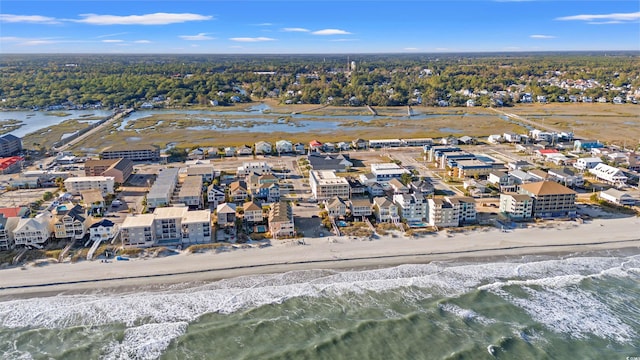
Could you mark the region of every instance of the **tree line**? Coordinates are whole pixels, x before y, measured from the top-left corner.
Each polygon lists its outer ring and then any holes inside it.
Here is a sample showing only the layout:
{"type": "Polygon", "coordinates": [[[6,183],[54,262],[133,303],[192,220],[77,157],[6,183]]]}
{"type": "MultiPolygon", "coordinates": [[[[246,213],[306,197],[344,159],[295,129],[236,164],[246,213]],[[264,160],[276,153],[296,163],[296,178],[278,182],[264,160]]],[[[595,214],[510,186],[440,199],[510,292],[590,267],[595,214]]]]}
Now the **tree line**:
{"type": "MultiPolygon", "coordinates": [[[[207,105],[214,101],[219,105],[273,98],[289,103],[346,105],[365,104],[376,106],[435,105],[444,100],[452,106],[463,106],[473,92],[476,105],[488,106],[497,93],[518,90],[546,96],[553,102],[560,96],[576,94],[591,96],[618,95],[620,91],[615,89],[640,87],[640,70],[637,52],[611,54],[596,53],[414,54],[362,54],[348,57],[344,55],[5,55],[0,56],[0,99],[2,108],[42,108],[54,105],[72,106],[98,104],[104,107],[137,106],[146,101],[158,100],[159,106],[207,105]],[[601,85],[584,90],[566,89],[549,82],[550,78],[565,80],[592,80],[601,85]]],[[[502,97],[503,105],[507,106],[518,99],[502,97]]]]}

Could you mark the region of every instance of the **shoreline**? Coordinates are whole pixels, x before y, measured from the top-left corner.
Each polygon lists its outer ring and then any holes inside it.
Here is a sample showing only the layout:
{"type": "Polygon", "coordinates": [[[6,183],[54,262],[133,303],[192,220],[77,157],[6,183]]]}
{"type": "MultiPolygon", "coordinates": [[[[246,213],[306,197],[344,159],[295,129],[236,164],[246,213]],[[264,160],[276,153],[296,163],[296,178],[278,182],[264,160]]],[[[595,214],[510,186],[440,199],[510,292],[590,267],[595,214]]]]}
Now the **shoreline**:
{"type": "Polygon", "coordinates": [[[585,224],[562,222],[540,228],[519,229],[505,233],[496,229],[464,232],[451,235],[444,232],[415,238],[386,236],[375,240],[366,240],[349,237],[335,237],[305,239],[305,245],[299,245],[297,239],[281,242],[265,248],[236,249],[229,251],[191,254],[183,253],[166,257],[149,259],[145,258],[103,263],[96,261],[86,261],[75,263],[36,265],[0,270],[0,274],[4,275],[0,291],[0,300],[67,294],[89,293],[106,290],[121,292],[130,289],[157,289],[164,285],[190,284],[246,276],[318,269],[342,271],[392,267],[404,264],[423,264],[435,261],[475,261],[540,255],[547,256],[556,256],[615,250],[629,251],[640,254],[640,217],[597,219],[585,224]]]}

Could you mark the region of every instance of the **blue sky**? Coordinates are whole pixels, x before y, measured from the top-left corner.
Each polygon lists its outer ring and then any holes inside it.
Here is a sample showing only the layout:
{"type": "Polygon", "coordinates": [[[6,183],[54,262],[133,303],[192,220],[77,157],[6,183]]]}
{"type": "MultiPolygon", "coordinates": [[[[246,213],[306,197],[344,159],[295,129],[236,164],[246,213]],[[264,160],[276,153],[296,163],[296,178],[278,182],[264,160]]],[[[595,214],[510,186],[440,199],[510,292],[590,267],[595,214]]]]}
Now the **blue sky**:
{"type": "Polygon", "coordinates": [[[122,0],[108,1],[60,1],[2,0],[0,4],[0,53],[372,53],[526,51],[623,50],[640,50],[640,0],[576,1],[489,0],[337,1],[247,1],[243,0],[211,1],[122,0]]]}

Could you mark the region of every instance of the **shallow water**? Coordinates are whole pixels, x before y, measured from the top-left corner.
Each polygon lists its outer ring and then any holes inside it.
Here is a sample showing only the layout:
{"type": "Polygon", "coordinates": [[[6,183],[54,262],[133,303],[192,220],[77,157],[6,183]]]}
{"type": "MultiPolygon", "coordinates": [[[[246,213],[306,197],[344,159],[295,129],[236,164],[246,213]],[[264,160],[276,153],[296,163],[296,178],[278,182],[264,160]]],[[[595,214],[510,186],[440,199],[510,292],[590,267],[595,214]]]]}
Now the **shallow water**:
{"type": "Polygon", "coordinates": [[[0,359],[84,359],[93,358],[116,359],[203,359],[494,359],[622,359],[640,354],[640,255],[618,255],[611,256],[581,256],[562,259],[536,257],[519,260],[483,263],[434,263],[422,265],[406,265],[384,269],[340,272],[328,270],[296,271],[281,274],[248,276],[201,284],[188,284],[141,292],[54,296],[0,302],[0,359]]]}

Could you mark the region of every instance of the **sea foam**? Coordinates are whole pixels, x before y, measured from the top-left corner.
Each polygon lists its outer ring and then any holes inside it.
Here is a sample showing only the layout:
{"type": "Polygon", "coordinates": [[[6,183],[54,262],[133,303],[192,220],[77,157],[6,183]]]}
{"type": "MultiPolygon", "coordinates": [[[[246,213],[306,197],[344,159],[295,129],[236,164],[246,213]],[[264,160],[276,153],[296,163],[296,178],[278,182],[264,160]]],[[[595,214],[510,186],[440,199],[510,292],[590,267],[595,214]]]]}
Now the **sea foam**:
{"type": "MultiPolygon", "coordinates": [[[[478,289],[493,292],[526,311],[535,320],[554,330],[582,338],[589,334],[622,342],[628,342],[636,336],[632,328],[612,314],[605,301],[578,287],[580,282],[589,277],[616,276],[637,276],[640,265],[640,256],[626,257],[591,257],[548,260],[527,263],[513,262],[485,263],[481,264],[439,263],[400,266],[373,270],[351,271],[312,270],[238,277],[190,287],[170,287],[166,290],[123,294],[69,295],[15,300],[0,302],[0,326],[8,328],[64,328],[74,326],[95,326],[118,323],[128,326],[122,343],[112,345],[108,358],[124,358],[129,351],[143,351],[158,354],[174,339],[184,334],[187,324],[208,313],[228,314],[245,309],[280,303],[295,297],[333,297],[349,293],[362,294],[368,292],[402,291],[412,302],[434,295],[453,297],[478,289]],[[527,291],[526,299],[511,295],[508,290],[509,286],[516,286],[527,291]],[[152,335],[154,342],[143,341],[152,335]],[[142,347],[136,347],[138,343],[147,344],[142,347]],[[415,288],[428,291],[410,291],[415,288]]],[[[443,310],[481,322],[491,322],[470,310],[447,307],[443,310]]]]}

